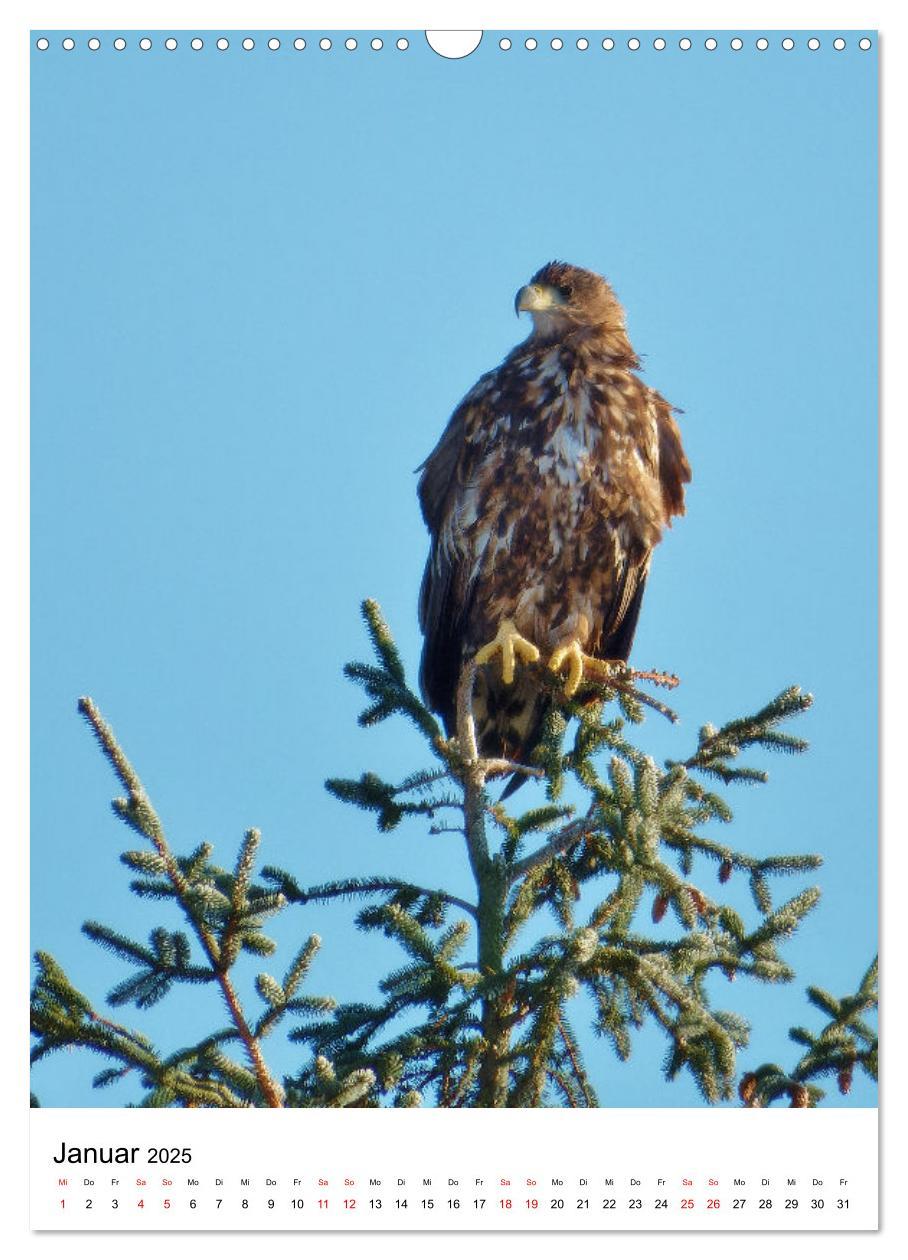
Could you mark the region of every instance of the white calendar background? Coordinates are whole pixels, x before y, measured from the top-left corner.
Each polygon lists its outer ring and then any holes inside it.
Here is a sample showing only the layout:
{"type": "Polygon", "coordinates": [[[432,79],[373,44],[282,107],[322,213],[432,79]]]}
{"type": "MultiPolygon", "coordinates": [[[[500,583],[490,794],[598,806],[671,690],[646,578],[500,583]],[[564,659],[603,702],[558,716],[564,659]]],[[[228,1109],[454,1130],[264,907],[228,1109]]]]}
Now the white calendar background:
{"type": "Polygon", "coordinates": [[[872,1230],[877,1228],[877,1110],[728,1110],[705,1112],[685,1109],[484,1111],[302,1110],[277,1112],[38,1109],[31,1116],[31,1227],[36,1230],[451,1230],[872,1230]],[[91,1162],[93,1151],[125,1162],[91,1162]],[[84,1162],[67,1162],[74,1151],[84,1162]]]}
{"type": "MultiPolygon", "coordinates": [[[[171,1229],[427,1229],[782,1229],[869,1230],[877,1227],[877,1112],[872,1110],[802,1111],[600,1111],[585,1113],[536,1112],[507,1115],[415,1112],[391,1118],[375,1112],[217,1113],[158,1113],[51,1109],[30,1114],[31,1226],[36,1230],[171,1229]],[[140,1158],[130,1165],[59,1165],[52,1162],[63,1144],[140,1147],[140,1158]],[[147,1150],[189,1147],[191,1165],[149,1165],[147,1150]],[[381,1199],[382,1209],[369,1209],[369,1199],[381,1199]],[[615,1209],[601,1208],[608,1197],[617,1200],[615,1209]],[[552,1199],[564,1199],[565,1208],[551,1209],[552,1199]],[[627,1207],[632,1198],[643,1202],[640,1210],[627,1207]],[[393,1208],[396,1199],[407,1199],[407,1208],[393,1208]],[[449,1198],[461,1201],[459,1209],[447,1208],[449,1198]],[[473,1199],[487,1200],[482,1209],[473,1208],[473,1199]]],[[[769,4],[760,16],[771,22],[769,4]]]]}

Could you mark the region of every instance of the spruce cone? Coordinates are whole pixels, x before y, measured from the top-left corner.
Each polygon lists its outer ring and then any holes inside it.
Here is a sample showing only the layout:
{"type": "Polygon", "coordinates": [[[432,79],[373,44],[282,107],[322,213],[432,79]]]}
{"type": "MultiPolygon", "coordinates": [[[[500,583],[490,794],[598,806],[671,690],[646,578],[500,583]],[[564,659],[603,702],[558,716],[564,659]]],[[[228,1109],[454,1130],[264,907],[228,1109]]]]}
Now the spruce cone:
{"type": "Polygon", "coordinates": [[[665,893],[661,893],[655,898],[652,909],[652,922],[659,923],[664,917],[669,905],[669,898],[665,893]]]}
{"type": "Polygon", "coordinates": [[[790,1096],[791,1098],[790,1107],[795,1108],[807,1108],[810,1104],[810,1097],[809,1092],[804,1084],[796,1084],[790,1090],[790,1096]]]}
{"type": "Polygon", "coordinates": [[[742,1076],[739,1086],[738,1094],[741,1100],[746,1106],[751,1106],[756,1105],[755,1100],[757,1088],[757,1079],[756,1074],[752,1072],[748,1072],[742,1076]]]}

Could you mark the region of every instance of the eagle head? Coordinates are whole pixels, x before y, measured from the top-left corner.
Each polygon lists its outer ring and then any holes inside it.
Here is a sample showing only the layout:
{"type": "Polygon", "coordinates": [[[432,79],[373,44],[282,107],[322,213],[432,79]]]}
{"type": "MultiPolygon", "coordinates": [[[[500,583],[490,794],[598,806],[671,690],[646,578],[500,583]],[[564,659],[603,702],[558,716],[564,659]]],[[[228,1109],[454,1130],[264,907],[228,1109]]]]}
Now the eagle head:
{"type": "Polygon", "coordinates": [[[527,311],[533,316],[535,334],[543,336],[563,335],[575,329],[595,329],[604,333],[623,332],[625,328],[625,312],[608,282],[599,274],[559,261],[552,261],[543,266],[517,294],[515,300],[515,312],[527,311]]]}

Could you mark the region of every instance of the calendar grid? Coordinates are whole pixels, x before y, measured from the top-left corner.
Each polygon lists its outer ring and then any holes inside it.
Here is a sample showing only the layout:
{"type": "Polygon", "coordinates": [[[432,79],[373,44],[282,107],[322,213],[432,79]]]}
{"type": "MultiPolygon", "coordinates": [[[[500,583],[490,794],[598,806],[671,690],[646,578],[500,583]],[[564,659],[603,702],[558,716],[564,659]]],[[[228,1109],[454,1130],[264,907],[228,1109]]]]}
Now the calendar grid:
{"type": "Polygon", "coordinates": [[[401,1121],[401,1113],[317,1110],[300,1113],[175,1113],[39,1110],[32,1117],[32,1223],[34,1230],[193,1229],[356,1230],[409,1229],[540,1230],[871,1230],[876,1228],[877,1112],[727,1111],[705,1113],[684,1109],[645,1111],[470,1113],[416,1112],[401,1121]]]}

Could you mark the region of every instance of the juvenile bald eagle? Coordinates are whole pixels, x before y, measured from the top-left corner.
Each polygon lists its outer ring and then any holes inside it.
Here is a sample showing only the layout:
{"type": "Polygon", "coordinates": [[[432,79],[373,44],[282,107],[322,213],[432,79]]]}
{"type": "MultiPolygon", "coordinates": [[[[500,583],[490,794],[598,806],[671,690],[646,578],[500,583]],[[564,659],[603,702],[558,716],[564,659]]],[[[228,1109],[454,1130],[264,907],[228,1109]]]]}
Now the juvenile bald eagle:
{"type": "Polygon", "coordinates": [[[423,465],[417,491],[432,542],[420,593],[420,625],[425,637],[419,680],[427,703],[441,715],[449,735],[455,730],[456,689],[463,662],[472,655],[480,667],[473,701],[477,736],[482,755],[526,759],[537,741],[546,706],[521,662],[543,659],[553,671],[565,674],[564,694],[575,695],[586,679],[601,680],[615,663],[628,661],[653,550],[672,517],[684,513],[684,486],[691,474],[670,404],[634,373],[641,366],[627,336],[623,309],[605,278],[566,263],[550,262],[516,293],[515,311],[531,313],[534,330],[497,368],[483,375],[456,408],[438,444],[423,465]]]}

